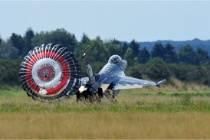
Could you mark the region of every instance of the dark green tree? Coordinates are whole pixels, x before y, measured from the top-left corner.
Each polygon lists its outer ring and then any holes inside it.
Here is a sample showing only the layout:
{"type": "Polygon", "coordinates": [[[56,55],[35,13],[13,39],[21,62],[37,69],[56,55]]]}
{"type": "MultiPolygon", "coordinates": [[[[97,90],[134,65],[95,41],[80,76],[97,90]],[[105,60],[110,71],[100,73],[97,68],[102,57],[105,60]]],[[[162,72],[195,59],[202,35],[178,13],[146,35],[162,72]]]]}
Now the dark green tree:
{"type": "Polygon", "coordinates": [[[178,56],[179,62],[183,62],[187,64],[195,64],[195,56],[196,54],[192,47],[190,45],[186,45],[182,47],[181,47],[179,51],[178,52],[178,56]]]}
{"type": "Polygon", "coordinates": [[[18,34],[13,33],[11,37],[10,36],[10,40],[12,44],[12,46],[16,48],[17,50],[18,48],[18,54],[19,58],[21,58],[23,51],[25,47],[25,43],[23,37],[20,35],[16,35],[18,34]]]}
{"type": "Polygon", "coordinates": [[[134,61],[133,52],[131,51],[134,51],[130,48],[128,48],[124,56],[124,58],[127,62],[129,67],[130,66],[133,66],[134,65],[134,61]]]}
{"type": "Polygon", "coordinates": [[[139,51],[140,48],[139,43],[134,40],[132,40],[129,45],[129,46],[132,50],[132,54],[134,57],[138,57],[139,51]]]}
{"type": "Polygon", "coordinates": [[[122,55],[124,59],[124,56],[128,48],[128,44],[127,43],[123,43],[123,44],[121,48],[122,50],[122,55]]]}
{"type": "MultiPolygon", "coordinates": [[[[20,61],[14,60],[0,60],[0,81],[1,85],[0,83],[0,88],[5,88],[2,85],[2,83],[9,85],[19,85],[20,84],[18,76],[18,74],[20,66],[20,61]]],[[[13,86],[9,86],[11,87],[13,86]]]]}
{"type": "Polygon", "coordinates": [[[106,50],[105,49],[104,43],[101,39],[100,37],[96,37],[96,38],[84,44],[80,43],[81,44],[77,46],[74,52],[75,52],[75,55],[81,56],[85,53],[88,54],[89,58],[91,62],[95,62],[100,61],[98,62],[103,62],[107,61],[108,57],[109,57],[106,50]]]}
{"type": "Polygon", "coordinates": [[[110,40],[106,42],[105,41],[104,45],[106,52],[108,56],[109,57],[115,54],[119,55],[120,57],[121,55],[121,50],[119,42],[115,40],[110,40]]]}
{"type": "MultiPolygon", "coordinates": [[[[79,43],[75,49],[74,52],[75,56],[78,58],[79,62],[82,67],[85,66],[84,61],[81,57],[85,52],[88,56],[88,57],[93,69],[93,72],[97,72],[102,68],[105,63],[107,63],[108,57],[109,59],[109,54],[107,52],[109,49],[109,47],[106,47],[110,44],[108,42],[106,43],[103,42],[99,36],[85,43],[79,43]]],[[[86,75],[86,73],[85,69],[82,68],[82,71],[83,75],[86,75]]],[[[109,46],[112,47],[112,45],[109,46]]]]}
{"type": "Polygon", "coordinates": [[[12,40],[7,40],[9,41],[4,42],[6,41],[2,41],[2,43],[0,45],[0,58],[5,59],[18,59],[19,57],[19,50],[17,48],[13,47],[13,45],[11,41],[12,40]]]}
{"type": "Polygon", "coordinates": [[[195,63],[196,65],[203,64],[209,64],[209,59],[208,52],[200,48],[198,48],[195,53],[195,63]]]}
{"type": "Polygon", "coordinates": [[[32,48],[33,50],[32,41],[32,40],[35,35],[32,29],[31,28],[27,29],[27,30],[24,37],[25,44],[25,48],[24,46],[22,54],[23,58],[32,48]]]}
{"type": "Polygon", "coordinates": [[[167,79],[170,77],[170,70],[168,68],[167,64],[162,58],[158,57],[155,58],[151,60],[147,63],[145,64],[146,66],[146,70],[144,70],[144,74],[153,79],[159,79],[159,80],[164,78],[167,79]]]}
{"type": "Polygon", "coordinates": [[[163,48],[165,48],[164,51],[165,49],[164,56],[164,61],[168,63],[175,63],[177,60],[176,53],[173,46],[172,45],[168,43],[169,44],[165,44],[167,45],[163,48]]]}
{"type": "Polygon", "coordinates": [[[1,46],[2,40],[1,35],[0,37],[0,44],[1,46]]]}
{"type": "Polygon", "coordinates": [[[91,54],[93,59],[92,61],[98,61],[100,62],[107,61],[107,60],[109,57],[107,53],[106,53],[107,51],[105,50],[104,43],[99,36],[97,38],[92,41],[89,47],[90,49],[88,54],[91,54]]]}
{"type": "Polygon", "coordinates": [[[165,59],[164,58],[165,50],[163,46],[160,42],[156,42],[151,52],[151,57],[153,58],[157,57],[165,59]]]}
{"type": "Polygon", "coordinates": [[[89,37],[88,37],[84,32],[81,40],[81,43],[85,44],[86,43],[90,41],[89,37]]]}
{"type": "Polygon", "coordinates": [[[75,34],[72,34],[68,32],[64,29],[57,29],[57,30],[49,32],[42,32],[36,35],[32,40],[32,45],[35,46],[40,46],[42,44],[52,43],[55,44],[61,44],[61,45],[66,47],[71,51],[73,52],[77,44],[77,41],[74,35],[75,34]]]}
{"type": "Polygon", "coordinates": [[[120,45],[120,41],[116,40],[118,39],[114,39],[113,38],[112,43],[119,45],[120,45]]]}
{"type": "Polygon", "coordinates": [[[139,51],[138,58],[139,63],[145,63],[150,60],[150,54],[148,50],[147,50],[145,46],[143,49],[139,51]]]}

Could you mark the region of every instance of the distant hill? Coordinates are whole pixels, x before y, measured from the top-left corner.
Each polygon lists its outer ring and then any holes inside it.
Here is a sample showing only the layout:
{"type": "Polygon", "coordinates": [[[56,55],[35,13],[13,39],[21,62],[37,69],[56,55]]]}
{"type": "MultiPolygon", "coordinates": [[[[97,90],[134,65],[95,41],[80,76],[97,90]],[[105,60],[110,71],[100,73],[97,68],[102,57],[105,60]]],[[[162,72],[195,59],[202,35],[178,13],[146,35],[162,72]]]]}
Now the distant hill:
{"type": "Polygon", "coordinates": [[[160,42],[161,44],[166,45],[168,43],[169,43],[173,46],[174,46],[176,51],[180,49],[183,46],[188,44],[189,45],[194,48],[195,51],[198,48],[202,48],[204,50],[208,51],[209,56],[210,54],[210,40],[201,40],[196,38],[192,40],[183,41],[179,41],[165,40],[160,40],[152,42],[142,42],[138,43],[140,44],[140,49],[144,48],[145,47],[149,50],[147,51],[151,51],[154,46],[154,45],[156,42],[160,42]]]}

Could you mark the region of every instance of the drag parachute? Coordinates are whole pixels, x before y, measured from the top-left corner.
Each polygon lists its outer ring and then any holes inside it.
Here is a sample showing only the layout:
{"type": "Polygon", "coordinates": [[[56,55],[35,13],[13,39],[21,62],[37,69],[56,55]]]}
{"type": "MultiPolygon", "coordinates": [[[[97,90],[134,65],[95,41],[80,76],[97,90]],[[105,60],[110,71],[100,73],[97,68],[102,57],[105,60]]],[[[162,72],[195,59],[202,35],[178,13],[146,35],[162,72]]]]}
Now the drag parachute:
{"type": "Polygon", "coordinates": [[[32,50],[25,56],[20,69],[19,74],[21,85],[28,95],[34,99],[41,100],[59,100],[64,98],[68,98],[75,94],[80,86],[80,77],[81,79],[80,72],[81,70],[79,65],[72,52],[68,51],[68,49],[58,44],[54,45],[50,43],[46,45],[44,44],[40,46],[36,47],[32,50]]]}

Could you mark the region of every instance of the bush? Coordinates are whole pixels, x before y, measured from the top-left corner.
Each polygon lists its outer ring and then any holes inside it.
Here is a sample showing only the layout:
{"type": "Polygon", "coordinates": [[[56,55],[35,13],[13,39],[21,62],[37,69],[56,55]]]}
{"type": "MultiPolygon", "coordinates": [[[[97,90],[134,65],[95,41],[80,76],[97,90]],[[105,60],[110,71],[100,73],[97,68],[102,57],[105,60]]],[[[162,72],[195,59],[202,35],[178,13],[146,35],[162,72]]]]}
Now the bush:
{"type": "Polygon", "coordinates": [[[12,60],[0,60],[0,83],[3,83],[13,85],[18,85],[20,84],[18,74],[19,76],[18,72],[19,74],[20,64],[21,62],[20,61],[12,60]]]}
{"type": "Polygon", "coordinates": [[[151,79],[159,80],[162,79],[169,79],[170,75],[171,75],[170,72],[169,68],[167,63],[164,62],[162,58],[155,58],[153,59],[147,63],[145,65],[145,70],[144,68],[142,72],[142,69],[141,72],[144,76],[145,75],[151,79]]]}

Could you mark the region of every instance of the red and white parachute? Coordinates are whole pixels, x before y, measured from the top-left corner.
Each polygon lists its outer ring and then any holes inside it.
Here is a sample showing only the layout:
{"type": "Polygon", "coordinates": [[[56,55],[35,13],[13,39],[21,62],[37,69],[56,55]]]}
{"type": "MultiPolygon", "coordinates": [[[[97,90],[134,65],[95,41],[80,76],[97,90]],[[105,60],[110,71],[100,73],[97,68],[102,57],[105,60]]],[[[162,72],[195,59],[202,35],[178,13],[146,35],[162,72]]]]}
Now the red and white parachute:
{"type": "Polygon", "coordinates": [[[63,98],[67,98],[77,92],[80,85],[80,72],[81,70],[76,59],[75,58],[72,52],[68,51],[67,47],[62,47],[58,44],[55,45],[51,44],[46,44],[48,45],[43,44],[43,45],[36,47],[27,54],[24,58],[23,62],[21,63],[21,67],[19,73],[21,83],[23,88],[31,98],[39,100],[57,100],[63,98]]]}

